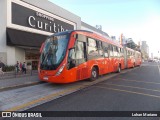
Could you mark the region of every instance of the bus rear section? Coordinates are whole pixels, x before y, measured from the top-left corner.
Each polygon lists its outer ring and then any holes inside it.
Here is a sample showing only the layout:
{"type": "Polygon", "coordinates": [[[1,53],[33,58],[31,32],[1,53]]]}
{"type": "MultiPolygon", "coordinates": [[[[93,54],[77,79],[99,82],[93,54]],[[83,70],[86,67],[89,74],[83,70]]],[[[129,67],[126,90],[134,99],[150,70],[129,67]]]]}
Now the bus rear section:
{"type": "Polygon", "coordinates": [[[127,68],[135,67],[135,53],[133,49],[129,48],[126,47],[126,51],[127,61],[127,68]]]}
{"type": "Polygon", "coordinates": [[[135,51],[135,66],[140,66],[142,62],[142,60],[141,53],[139,51],[135,51]]]}

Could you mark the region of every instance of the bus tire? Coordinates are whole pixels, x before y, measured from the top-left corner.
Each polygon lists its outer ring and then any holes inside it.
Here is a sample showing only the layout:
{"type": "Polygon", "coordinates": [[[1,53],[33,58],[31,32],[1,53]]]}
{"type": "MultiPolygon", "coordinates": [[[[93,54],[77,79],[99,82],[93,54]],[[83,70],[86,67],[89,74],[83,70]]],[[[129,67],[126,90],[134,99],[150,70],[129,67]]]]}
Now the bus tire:
{"type": "Polygon", "coordinates": [[[98,77],[98,71],[96,67],[93,67],[91,71],[91,76],[89,80],[91,81],[95,81],[98,77]]]}

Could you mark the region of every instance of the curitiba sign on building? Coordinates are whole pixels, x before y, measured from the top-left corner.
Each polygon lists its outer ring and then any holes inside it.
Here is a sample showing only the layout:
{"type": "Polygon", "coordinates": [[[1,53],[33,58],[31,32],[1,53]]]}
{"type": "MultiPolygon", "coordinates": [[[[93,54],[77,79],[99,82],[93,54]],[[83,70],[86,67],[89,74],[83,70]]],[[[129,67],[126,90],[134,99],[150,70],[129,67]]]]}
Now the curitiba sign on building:
{"type": "Polygon", "coordinates": [[[23,26],[32,28],[45,31],[48,32],[57,33],[55,32],[60,32],[68,30],[74,30],[74,25],[70,24],[58,19],[56,19],[56,16],[54,16],[52,17],[43,13],[33,10],[30,9],[22,6],[15,3],[12,3],[12,23],[14,24],[21,25],[23,26]]]}

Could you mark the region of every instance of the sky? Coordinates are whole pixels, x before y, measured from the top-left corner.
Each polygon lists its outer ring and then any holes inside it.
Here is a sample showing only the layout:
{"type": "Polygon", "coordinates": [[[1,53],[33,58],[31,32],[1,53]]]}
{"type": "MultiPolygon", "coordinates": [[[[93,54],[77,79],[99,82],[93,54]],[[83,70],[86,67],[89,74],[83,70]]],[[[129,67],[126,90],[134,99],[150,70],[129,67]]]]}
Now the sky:
{"type": "Polygon", "coordinates": [[[160,56],[160,52],[158,55],[158,51],[160,51],[160,0],[48,0],[55,4],[63,8],[80,17],[82,21],[92,26],[101,25],[103,31],[109,34],[109,36],[116,36],[117,41],[121,33],[127,38],[132,38],[135,43],[138,43],[138,41],[146,41],[149,46],[149,52],[154,54],[152,55],[156,56],[160,56]]]}

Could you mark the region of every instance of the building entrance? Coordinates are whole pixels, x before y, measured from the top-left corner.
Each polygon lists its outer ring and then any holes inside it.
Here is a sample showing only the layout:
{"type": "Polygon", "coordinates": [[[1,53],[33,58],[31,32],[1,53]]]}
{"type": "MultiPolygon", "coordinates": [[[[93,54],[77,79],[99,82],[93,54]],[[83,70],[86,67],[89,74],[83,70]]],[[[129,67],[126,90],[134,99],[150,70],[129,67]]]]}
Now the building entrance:
{"type": "Polygon", "coordinates": [[[38,63],[40,55],[39,50],[26,50],[25,53],[25,59],[27,66],[28,69],[37,70],[38,68],[38,63]]]}

